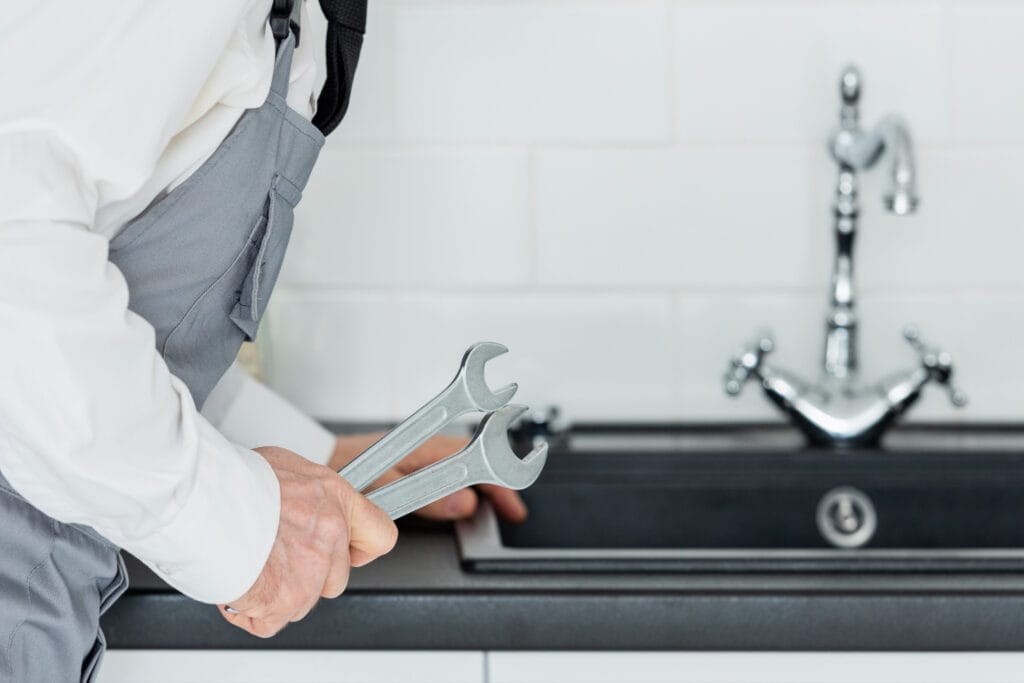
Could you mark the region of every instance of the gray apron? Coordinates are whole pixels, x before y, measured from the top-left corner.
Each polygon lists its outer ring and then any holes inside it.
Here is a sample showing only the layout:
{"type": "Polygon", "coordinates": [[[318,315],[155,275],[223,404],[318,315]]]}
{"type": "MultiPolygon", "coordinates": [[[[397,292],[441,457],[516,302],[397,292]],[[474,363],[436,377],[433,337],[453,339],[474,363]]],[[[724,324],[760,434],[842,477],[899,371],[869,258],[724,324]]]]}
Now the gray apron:
{"type": "MultiPolygon", "coordinates": [[[[279,44],[271,90],[263,106],[246,112],[213,155],[182,184],[158,200],[125,227],[110,243],[109,259],[123,272],[130,288],[130,307],[155,327],[157,348],[172,372],[187,384],[199,408],[232,361],[243,341],[253,339],[280,269],[292,226],[293,213],[325,138],[311,122],[287,107],[286,98],[295,38],[291,35],[279,44]]],[[[58,523],[23,500],[0,474],[0,681],[39,682],[93,681],[105,645],[98,618],[128,587],[119,550],[88,527],[58,523]]]]}

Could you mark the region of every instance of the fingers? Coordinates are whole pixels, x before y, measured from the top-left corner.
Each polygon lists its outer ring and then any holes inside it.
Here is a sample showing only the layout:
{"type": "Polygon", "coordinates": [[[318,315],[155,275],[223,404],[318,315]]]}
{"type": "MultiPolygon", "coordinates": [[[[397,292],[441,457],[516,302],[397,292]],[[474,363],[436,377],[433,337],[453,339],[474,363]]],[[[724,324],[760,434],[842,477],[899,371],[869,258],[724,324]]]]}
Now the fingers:
{"type": "Polygon", "coordinates": [[[499,517],[509,522],[521,523],[527,518],[528,510],[520,494],[516,491],[493,485],[482,485],[478,487],[491,501],[499,517]]]}
{"type": "Polygon", "coordinates": [[[417,515],[427,519],[442,521],[452,521],[467,518],[474,514],[478,506],[478,495],[471,489],[463,489],[430,504],[417,511],[417,515]]]}
{"type": "Polygon", "coordinates": [[[226,611],[224,605],[220,605],[219,610],[224,619],[229,623],[257,637],[266,639],[275,635],[279,632],[287,625],[287,621],[282,620],[274,621],[253,618],[239,613],[232,614],[226,611]]]}
{"type": "MultiPolygon", "coordinates": [[[[375,490],[447,457],[457,452],[466,446],[468,439],[460,436],[439,435],[432,438],[415,450],[400,463],[383,474],[368,490],[375,490]]],[[[470,517],[475,513],[479,502],[478,496],[472,489],[466,489],[450,495],[418,510],[417,515],[423,518],[440,521],[452,521],[470,517]]],[[[527,516],[527,508],[517,492],[497,486],[486,485],[477,487],[491,500],[500,519],[515,523],[523,522],[527,516]]],[[[362,446],[375,442],[380,435],[364,435],[360,437],[349,437],[362,446]]],[[[351,448],[351,443],[343,448],[351,448]]]]}
{"type": "Polygon", "coordinates": [[[390,551],[397,539],[397,529],[387,515],[358,493],[332,470],[313,463],[286,449],[266,447],[255,450],[267,460],[278,479],[281,509],[275,542],[260,574],[246,593],[232,602],[232,613],[221,605],[220,612],[228,622],[258,637],[271,637],[291,622],[305,618],[322,596],[336,597],[346,588],[351,566],[364,564],[390,551]]]}

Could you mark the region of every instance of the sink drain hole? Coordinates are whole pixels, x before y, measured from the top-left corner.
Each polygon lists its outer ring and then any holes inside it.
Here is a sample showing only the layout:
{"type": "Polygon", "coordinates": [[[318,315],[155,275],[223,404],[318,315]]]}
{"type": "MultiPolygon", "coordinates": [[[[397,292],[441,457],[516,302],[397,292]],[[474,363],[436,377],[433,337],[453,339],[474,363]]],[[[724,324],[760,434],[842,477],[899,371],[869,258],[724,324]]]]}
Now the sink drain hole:
{"type": "Polygon", "coordinates": [[[860,548],[871,540],[877,528],[877,515],[871,500],[864,492],[852,487],[839,487],[826,492],[818,504],[816,519],[819,531],[825,540],[837,548],[860,548]]]}

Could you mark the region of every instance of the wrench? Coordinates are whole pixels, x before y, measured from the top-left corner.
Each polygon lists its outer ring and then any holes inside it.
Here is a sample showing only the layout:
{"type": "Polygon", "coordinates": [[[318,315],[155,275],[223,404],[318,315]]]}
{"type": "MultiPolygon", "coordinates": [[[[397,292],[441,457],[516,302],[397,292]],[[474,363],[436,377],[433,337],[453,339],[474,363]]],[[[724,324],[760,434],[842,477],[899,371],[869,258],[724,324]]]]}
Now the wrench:
{"type": "Polygon", "coordinates": [[[536,447],[522,460],[511,450],[506,432],[514,420],[529,408],[519,405],[509,405],[485,416],[471,443],[459,452],[368,494],[367,498],[387,513],[392,519],[396,519],[468,486],[479,484],[494,484],[516,490],[527,488],[536,481],[546,462],[548,446],[545,442],[536,447]]]}
{"type": "Polygon", "coordinates": [[[514,382],[492,393],[485,382],[484,369],[486,362],[509,351],[504,345],[493,342],[481,342],[470,347],[465,354],[457,375],[447,388],[338,472],[358,491],[362,491],[428,439],[460,416],[470,412],[491,412],[506,405],[518,389],[514,382]]]}

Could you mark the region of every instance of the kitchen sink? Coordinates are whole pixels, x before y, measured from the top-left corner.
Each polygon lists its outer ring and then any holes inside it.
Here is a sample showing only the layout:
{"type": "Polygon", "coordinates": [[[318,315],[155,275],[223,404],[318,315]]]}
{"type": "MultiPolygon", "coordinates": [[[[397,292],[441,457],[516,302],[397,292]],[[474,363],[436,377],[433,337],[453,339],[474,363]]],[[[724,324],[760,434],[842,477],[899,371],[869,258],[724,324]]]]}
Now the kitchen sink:
{"type": "Polygon", "coordinates": [[[1024,571],[1024,429],[919,427],[896,430],[876,449],[827,449],[804,446],[799,436],[789,430],[765,427],[738,429],[681,427],[677,429],[575,430],[571,436],[553,442],[547,466],[538,482],[522,494],[530,508],[529,520],[518,525],[499,522],[489,506],[456,528],[464,566],[471,571],[532,572],[694,572],[713,571],[914,572],[941,571],[989,572],[1024,571]]]}

